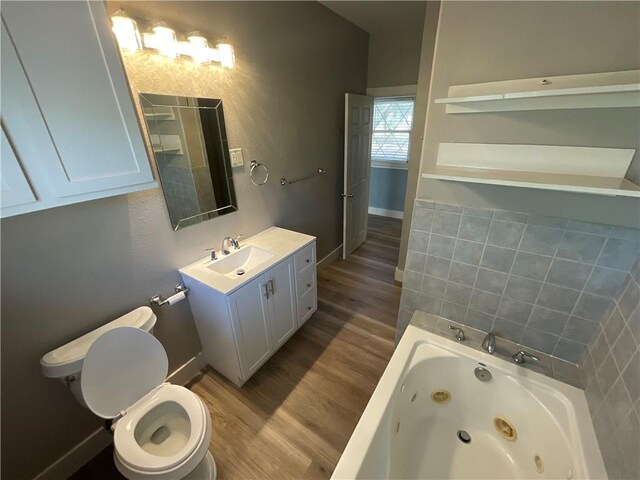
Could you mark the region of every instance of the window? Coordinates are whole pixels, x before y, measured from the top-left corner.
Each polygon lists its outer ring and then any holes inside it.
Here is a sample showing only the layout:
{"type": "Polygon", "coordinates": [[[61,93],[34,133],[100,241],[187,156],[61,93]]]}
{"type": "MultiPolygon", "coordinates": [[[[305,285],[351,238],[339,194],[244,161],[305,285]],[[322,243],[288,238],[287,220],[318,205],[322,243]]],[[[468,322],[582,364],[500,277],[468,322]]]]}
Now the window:
{"type": "Polygon", "coordinates": [[[409,150],[414,108],[414,97],[378,97],[374,101],[372,148],[371,158],[373,165],[400,168],[405,168],[408,161],[409,150]]]}

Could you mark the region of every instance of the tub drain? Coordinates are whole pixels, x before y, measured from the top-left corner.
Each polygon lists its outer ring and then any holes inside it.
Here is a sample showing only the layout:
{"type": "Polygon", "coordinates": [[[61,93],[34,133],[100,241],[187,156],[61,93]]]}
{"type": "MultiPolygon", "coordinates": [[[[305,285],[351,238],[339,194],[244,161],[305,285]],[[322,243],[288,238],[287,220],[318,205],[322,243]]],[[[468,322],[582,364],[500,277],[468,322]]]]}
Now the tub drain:
{"type": "Polygon", "coordinates": [[[431,397],[432,401],[433,401],[438,404],[444,404],[450,401],[451,399],[451,395],[448,391],[444,389],[439,389],[441,390],[436,390],[432,392],[431,397]]]}
{"type": "Polygon", "coordinates": [[[509,441],[516,441],[517,437],[517,433],[515,428],[510,422],[505,419],[501,417],[495,417],[493,420],[494,426],[497,432],[504,438],[509,441]]]}
{"type": "Polygon", "coordinates": [[[470,443],[471,442],[471,438],[470,434],[466,431],[464,430],[460,430],[457,432],[457,436],[460,441],[466,444],[470,443]]]}

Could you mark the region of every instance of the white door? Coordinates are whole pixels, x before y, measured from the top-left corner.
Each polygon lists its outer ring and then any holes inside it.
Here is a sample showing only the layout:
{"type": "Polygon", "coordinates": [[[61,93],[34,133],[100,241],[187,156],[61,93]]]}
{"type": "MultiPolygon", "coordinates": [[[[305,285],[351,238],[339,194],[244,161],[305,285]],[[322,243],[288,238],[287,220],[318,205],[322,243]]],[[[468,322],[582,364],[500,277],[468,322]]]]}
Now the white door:
{"type": "Polygon", "coordinates": [[[296,312],[294,302],[294,281],[293,258],[291,257],[266,272],[265,276],[270,296],[269,304],[272,341],[274,350],[279,348],[293,333],[296,328],[296,312]]]}
{"type": "Polygon", "coordinates": [[[347,258],[352,252],[366,240],[367,229],[370,159],[372,136],[373,106],[373,97],[346,93],[345,98],[345,132],[344,165],[343,216],[343,258],[347,258]]]}
{"type": "Polygon", "coordinates": [[[231,314],[233,320],[242,372],[243,379],[248,379],[266,360],[272,351],[269,330],[269,294],[266,279],[263,275],[249,283],[230,295],[229,299],[231,314]]]}
{"type": "Polygon", "coordinates": [[[1,131],[0,174],[0,206],[4,208],[36,202],[36,198],[25,176],[19,161],[5,134],[4,126],[1,131]]]}

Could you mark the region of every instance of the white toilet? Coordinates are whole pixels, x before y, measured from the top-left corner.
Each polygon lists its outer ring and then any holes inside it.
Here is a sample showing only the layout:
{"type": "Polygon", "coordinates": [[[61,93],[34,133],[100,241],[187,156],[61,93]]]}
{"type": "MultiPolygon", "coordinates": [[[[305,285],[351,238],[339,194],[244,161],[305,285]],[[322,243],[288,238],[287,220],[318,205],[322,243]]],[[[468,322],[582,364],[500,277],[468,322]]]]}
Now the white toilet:
{"type": "Polygon", "coordinates": [[[215,480],[217,467],[208,448],[211,437],[211,419],[208,409],[196,394],[183,387],[164,382],[168,369],[168,359],[160,342],[150,334],[156,319],[149,306],[140,308],[44,356],[41,361],[43,372],[48,377],[59,378],[67,383],[76,397],[81,396],[82,403],[100,417],[113,420],[111,428],[114,433],[114,461],[119,471],[130,480],[172,479],[215,480]]]}

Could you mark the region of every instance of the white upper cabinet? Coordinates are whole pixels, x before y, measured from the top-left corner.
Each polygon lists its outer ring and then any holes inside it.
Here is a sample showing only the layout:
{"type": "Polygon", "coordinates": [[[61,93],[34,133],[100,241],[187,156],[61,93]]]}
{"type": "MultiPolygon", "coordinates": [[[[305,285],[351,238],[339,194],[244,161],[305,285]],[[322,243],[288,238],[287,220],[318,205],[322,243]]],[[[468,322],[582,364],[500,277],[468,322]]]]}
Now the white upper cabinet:
{"type": "Polygon", "coordinates": [[[80,1],[75,2],[5,2],[2,6],[2,123],[18,163],[34,190],[36,201],[18,205],[2,202],[2,217],[156,187],[122,62],[112,32],[103,2],[80,1]]]}
{"type": "Polygon", "coordinates": [[[0,201],[3,207],[14,207],[20,205],[31,204],[37,201],[25,177],[19,162],[6,136],[3,128],[1,132],[1,146],[0,159],[1,161],[0,170],[2,174],[0,180],[0,201]]]}

